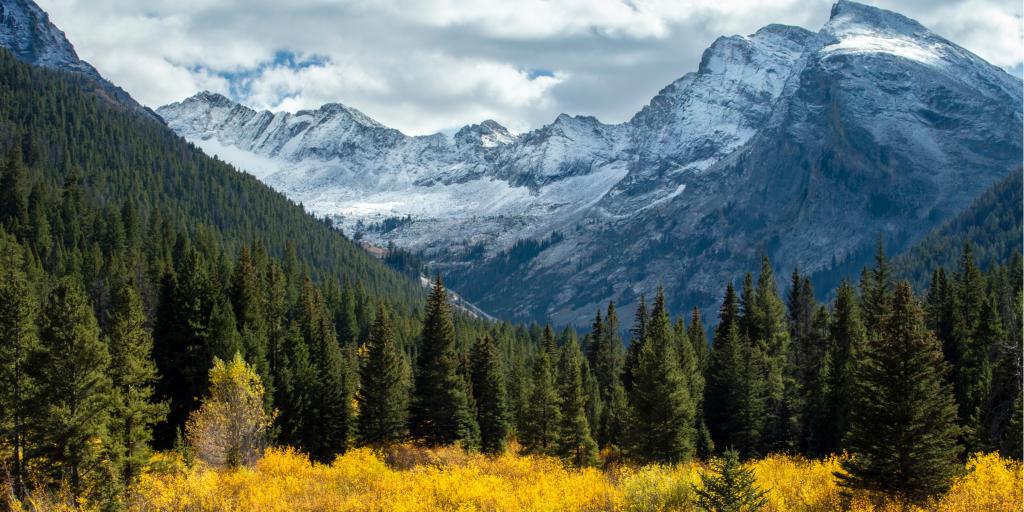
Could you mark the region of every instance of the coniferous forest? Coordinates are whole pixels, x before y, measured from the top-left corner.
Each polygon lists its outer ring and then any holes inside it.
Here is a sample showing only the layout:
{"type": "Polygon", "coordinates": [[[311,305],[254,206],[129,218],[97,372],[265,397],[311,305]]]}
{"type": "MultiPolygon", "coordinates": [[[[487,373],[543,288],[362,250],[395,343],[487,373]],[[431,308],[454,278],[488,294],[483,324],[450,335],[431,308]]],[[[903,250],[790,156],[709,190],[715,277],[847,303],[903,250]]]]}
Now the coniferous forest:
{"type": "Polygon", "coordinates": [[[282,472],[349,471],[383,482],[401,468],[457,459],[504,474],[556,475],[576,490],[554,500],[610,485],[607,474],[620,484],[589,505],[590,509],[678,510],[757,510],[785,485],[762,485],[764,464],[826,465],[825,477],[852,508],[860,497],[926,506],[963,484],[965,462],[984,460],[1017,470],[1022,456],[1022,257],[980,262],[971,243],[956,247],[957,261],[930,267],[930,282],[916,288],[897,277],[925,270],[895,271],[880,244],[873,265],[843,283],[825,301],[805,274],[778,275],[766,257],[757,271],[723,283],[719,311],[669,311],[663,291],[642,301],[633,318],[620,318],[613,302],[596,312],[591,326],[516,325],[477,318],[450,305],[440,276],[430,289],[372,259],[340,232],[250,177],[202,154],[160,124],[105,101],[80,77],[29,67],[0,50],[0,398],[0,472],[7,505],[35,510],[58,508],[206,510],[218,505],[183,505],[195,468],[225,473],[274,461],[298,465],[282,472]],[[636,497],[691,496],[654,503],[636,497]],[[161,474],[185,487],[158,486],[161,474]],[[178,497],[164,504],[159,490],[178,497]],[[633,483],[648,490],[631,496],[633,483]],[[701,463],[688,478],[681,471],[701,463]],[[979,451],[997,459],[971,458],[979,451]]]}

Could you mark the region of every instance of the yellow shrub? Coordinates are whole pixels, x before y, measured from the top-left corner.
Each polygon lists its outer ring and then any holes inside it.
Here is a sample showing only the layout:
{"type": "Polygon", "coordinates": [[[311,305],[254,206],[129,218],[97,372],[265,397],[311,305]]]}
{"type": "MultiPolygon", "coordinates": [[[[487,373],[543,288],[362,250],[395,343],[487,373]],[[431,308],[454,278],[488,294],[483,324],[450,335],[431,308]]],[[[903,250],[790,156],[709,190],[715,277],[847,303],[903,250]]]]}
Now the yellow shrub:
{"type": "MultiPolygon", "coordinates": [[[[270,449],[253,468],[232,470],[213,469],[200,463],[188,469],[177,455],[158,454],[135,490],[129,509],[141,511],[396,511],[553,511],[692,511],[693,486],[699,486],[703,467],[696,463],[667,466],[624,467],[608,470],[567,468],[556,458],[507,454],[495,457],[466,453],[455,448],[427,449],[405,446],[380,454],[367,449],[352,450],[328,465],[311,463],[305,456],[290,449],[270,449]]],[[[841,510],[843,497],[832,472],[840,471],[840,459],[810,460],[804,458],[775,455],[748,463],[768,497],[770,511],[820,511],[841,510]]],[[[966,473],[954,482],[949,493],[926,510],[999,512],[1021,509],[1021,464],[995,455],[977,455],[969,461],[966,473]]],[[[869,512],[908,510],[892,502],[876,503],[868,496],[856,493],[850,497],[847,510],[869,512]]]]}

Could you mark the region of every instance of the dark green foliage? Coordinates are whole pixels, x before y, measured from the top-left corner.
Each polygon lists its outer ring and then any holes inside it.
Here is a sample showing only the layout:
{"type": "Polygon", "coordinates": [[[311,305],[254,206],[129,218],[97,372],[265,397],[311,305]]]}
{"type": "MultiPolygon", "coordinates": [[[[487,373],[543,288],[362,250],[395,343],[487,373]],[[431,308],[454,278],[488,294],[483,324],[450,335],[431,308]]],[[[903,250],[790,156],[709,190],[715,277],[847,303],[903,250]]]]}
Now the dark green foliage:
{"type": "Polygon", "coordinates": [[[156,366],[152,359],[152,337],[145,327],[145,317],[141,300],[132,283],[125,283],[114,295],[109,316],[107,332],[110,356],[109,374],[113,385],[113,403],[110,430],[113,463],[117,466],[122,485],[130,485],[141,473],[142,469],[149,459],[152,427],[165,417],[167,404],[155,402],[154,387],[158,376],[156,366]]]}
{"type": "Polygon", "coordinates": [[[922,312],[909,285],[904,282],[896,287],[890,310],[881,317],[877,335],[869,339],[862,358],[856,366],[854,402],[850,418],[850,431],[844,443],[854,457],[842,464],[848,475],[838,475],[843,485],[897,495],[913,501],[919,501],[942,492],[947,488],[958,464],[956,406],[950,386],[944,381],[948,366],[943,360],[940,345],[925,326],[922,312]]]}
{"type": "Polygon", "coordinates": [[[387,310],[381,305],[366,345],[366,356],[360,367],[360,386],[356,395],[359,410],[358,423],[358,438],[362,444],[374,446],[383,446],[403,440],[407,434],[408,418],[408,402],[409,372],[404,354],[398,349],[391,331],[387,310]]]}
{"type": "Polygon", "coordinates": [[[628,413],[626,406],[626,397],[621,378],[624,363],[622,342],[619,332],[619,323],[614,303],[609,302],[606,316],[603,321],[599,310],[596,314],[589,337],[588,350],[588,362],[598,388],[601,409],[597,423],[598,427],[594,432],[597,441],[601,446],[622,444],[625,418],[628,413]]]}
{"type": "Polygon", "coordinates": [[[765,490],[759,489],[756,485],[756,479],[752,471],[743,467],[740,461],[739,453],[735,450],[730,449],[725,451],[722,458],[712,459],[711,470],[701,475],[702,486],[695,487],[696,505],[705,511],[724,512],[753,512],[763,509],[768,503],[765,490]]]}
{"type": "Polygon", "coordinates": [[[973,202],[971,206],[948,221],[893,260],[893,273],[901,278],[908,279],[918,291],[924,289],[934,271],[941,269],[951,273],[959,264],[958,256],[965,241],[971,244],[979,262],[999,261],[1004,262],[1009,261],[1013,253],[1020,252],[1024,219],[1024,210],[1020,207],[1024,198],[1021,168],[1012,171],[1003,179],[993,185],[973,202]]]}
{"type": "Polygon", "coordinates": [[[315,460],[329,461],[347,449],[354,433],[355,416],[352,404],[354,397],[348,392],[354,388],[351,383],[358,379],[356,371],[344,357],[336,338],[333,324],[321,294],[307,277],[300,294],[295,320],[308,351],[310,364],[313,376],[309,397],[310,401],[300,437],[302,446],[306,447],[315,460]]]}
{"type": "Polygon", "coordinates": [[[12,490],[21,498],[25,492],[26,462],[25,458],[36,383],[32,378],[29,368],[33,358],[40,347],[36,325],[38,306],[24,269],[25,261],[23,248],[0,226],[0,438],[10,453],[3,457],[9,461],[12,490]]]}
{"type": "Polygon", "coordinates": [[[689,394],[689,383],[679,366],[679,356],[676,350],[675,334],[668,318],[663,292],[659,290],[646,331],[645,339],[637,354],[630,399],[632,407],[631,426],[631,453],[639,460],[657,462],[675,462],[688,460],[694,452],[696,402],[689,394]]]}
{"type": "Polygon", "coordinates": [[[855,290],[849,282],[844,280],[840,284],[834,304],[830,329],[830,342],[825,367],[827,371],[827,390],[829,397],[825,413],[828,424],[823,430],[821,449],[825,453],[835,453],[839,451],[843,436],[849,431],[851,410],[854,406],[855,378],[854,372],[858,362],[863,353],[867,339],[866,331],[861,321],[859,305],[855,290]]]}
{"type": "Polygon", "coordinates": [[[552,359],[555,353],[542,347],[537,352],[533,361],[531,384],[529,390],[529,398],[525,405],[525,415],[519,433],[519,440],[528,453],[548,453],[553,452],[559,440],[559,428],[561,421],[561,405],[556,380],[556,373],[552,359]]]}
{"type": "Polygon", "coordinates": [[[415,383],[410,412],[410,430],[413,437],[432,445],[446,445],[471,439],[474,427],[471,423],[475,422],[469,403],[469,395],[466,382],[458,372],[459,359],[455,344],[455,331],[444,286],[439,276],[428,299],[415,371],[415,383]]]}
{"type": "Polygon", "coordinates": [[[36,454],[46,473],[54,482],[66,481],[75,497],[99,498],[106,494],[110,467],[98,439],[108,439],[107,427],[113,398],[108,369],[110,358],[106,345],[100,339],[100,331],[88,299],[78,283],[69,277],[57,282],[46,303],[40,332],[41,350],[33,367],[34,378],[39,384],[39,398],[35,406],[34,430],[36,454]]]}
{"type": "Polygon", "coordinates": [[[560,397],[561,412],[558,430],[557,453],[572,464],[582,466],[593,464],[596,459],[597,445],[592,437],[586,413],[586,398],[583,385],[583,358],[578,344],[573,336],[562,348],[558,368],[558,389],[560,397]]]}
{"type": "Polygon", "coordinates": [[[490,336],[484,336],[475,343],[471,355],[472,391],[476,402],[477,420],[480,430],[480,450],[487,453],[499,453],[504,452],[511,429],[508,401],[502,364],[497,346],[490,336]]]}

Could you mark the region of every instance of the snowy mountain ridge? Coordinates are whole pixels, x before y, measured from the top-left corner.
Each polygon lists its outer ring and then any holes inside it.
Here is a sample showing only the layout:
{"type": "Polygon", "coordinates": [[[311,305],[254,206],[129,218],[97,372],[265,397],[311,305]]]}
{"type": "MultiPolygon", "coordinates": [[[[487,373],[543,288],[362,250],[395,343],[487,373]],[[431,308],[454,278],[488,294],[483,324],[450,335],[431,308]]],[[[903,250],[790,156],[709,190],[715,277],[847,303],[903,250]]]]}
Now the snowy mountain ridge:
{"type": "Polygon", "coordinates": [[[462,128],[455,135],[407,136],[339,103],[294,113],[257,112],[216,94],[202,93],[157,110],[171,128],[206,150],[255,175],[313,211],[380,245],[390,242],[422,253],[467,298],[502,317],[578,321],[591,315],[596,304],[613,298],[627,308],[662,283],[682,307],[713,304],[726,278],[752,268],[762,252],[782,268],[825,273],[835,261],[852,265],[880,235],[894,245],[908,244],[967,205],[984,188],[1021,163],[1021,81],[900,14],[841,0],[820,31],[771,24],[751,35],[718,38],[705,52],[698,69],[668,85],[628,122],[607,125],[592,117],[560,115],[550,124],[517,136],[492,120],[462,128]],[[388,231],[373,227],[388,217],[413,218],[388,231]],[[534,240],[535,249],[524,254],[522,240],[534,240]]]}

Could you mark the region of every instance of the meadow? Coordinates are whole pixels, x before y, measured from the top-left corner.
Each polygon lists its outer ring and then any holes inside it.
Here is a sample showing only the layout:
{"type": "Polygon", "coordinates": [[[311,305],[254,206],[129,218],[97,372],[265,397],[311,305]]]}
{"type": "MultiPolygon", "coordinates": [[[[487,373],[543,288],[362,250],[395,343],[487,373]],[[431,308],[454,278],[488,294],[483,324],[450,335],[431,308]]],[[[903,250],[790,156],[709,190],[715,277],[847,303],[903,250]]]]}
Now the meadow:
{"type": "MultiPolygon", "coordinates": [[[[558,458],[507,454],[491,457],[451,448],[425,449],[402,445],[380,453],[364,447],[349,451],[328,465],[314,463],[292,449],[272,448],[252,468],[212,469],[197,461],[189,464],[176,452],[157,453],[139,482],[130,492],[128,510],[151,512],[160,511],[395,511],[699,511],[693,503],[694,490],[701,485],[700,475],[707,467],[697,462],[664,466],[614,466],[606,469],[566,467],[558,458]]],[[[850,494],[838,485],[834,473],[841,471],[839,456],[818,461],[776,454],[746,463],[757,477],[757,485],[767,492],[766,512],[851,510],[856,511],[966,511],[1008,512],[1022,509],[1021,463],[992,454],[977,454],[969,459],[962,474],[956,478],[948,492],[925,507],[913,507],[858,492],[850,494]]],[[[37,496],[31,501],[45,509],[61,510],[59,496],[37,496]]]]}

